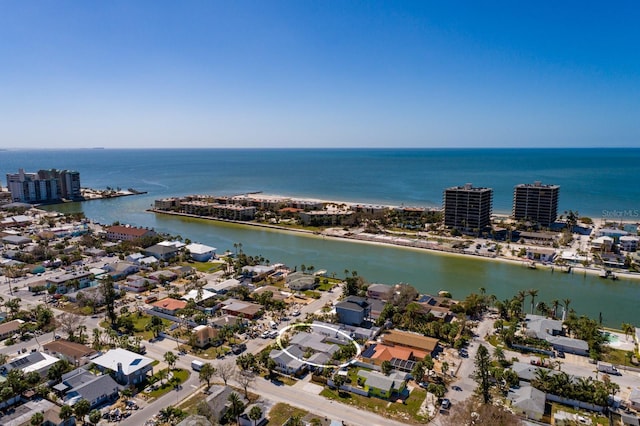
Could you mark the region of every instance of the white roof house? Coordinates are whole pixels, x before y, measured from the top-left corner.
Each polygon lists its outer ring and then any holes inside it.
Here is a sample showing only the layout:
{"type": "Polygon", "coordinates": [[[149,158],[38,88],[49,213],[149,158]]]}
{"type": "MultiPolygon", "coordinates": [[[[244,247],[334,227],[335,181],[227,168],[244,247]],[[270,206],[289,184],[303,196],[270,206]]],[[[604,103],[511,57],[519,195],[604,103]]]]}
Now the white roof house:
{"type": "Polygon", "coordinates": [[[38,372],[41,376],[45,376],[51,366],[59,361],[59,359],[55,357],[42,352],[32,352],[15,358],[3,366],[4,371],[8,372],[15,369],[19,369],[26,374],[33,371],[38,372]]]}
{"type": "Polygon", "coordinates": [[[197,302],[206,300],[217,295],[216,293],[207,290],[203,288],[202,289],[202,293],[200,298],[198,298],[198,290],[194,289],[190,291],[181,298],[184,300],[193,300],[197,302]]]}
{"type": "Polygon", "coordinates": [[[129,384],[141,382],[148,371],[152,369],[153,359],[141,355],[121,348],[117,348],[109,351],[103,355],[92,360],[93,363],[100,367],[115,372],[116,380],[122,384],[129,384]]]}
{"type": "Polygon", "coordinates": [[[197,261],[207,261],[212,258],[215,253],[216,248],[214,247],[196,243],[193,243],[186,246],[186,248],[190,253],[192,258],[197,261]]]}

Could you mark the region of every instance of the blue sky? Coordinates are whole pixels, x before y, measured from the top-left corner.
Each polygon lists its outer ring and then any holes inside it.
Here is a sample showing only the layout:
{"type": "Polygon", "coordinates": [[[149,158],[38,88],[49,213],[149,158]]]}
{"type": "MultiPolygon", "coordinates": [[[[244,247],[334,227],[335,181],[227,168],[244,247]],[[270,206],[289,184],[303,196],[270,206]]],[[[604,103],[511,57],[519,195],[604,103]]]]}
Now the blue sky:
{"type": "Polygon", "coordinates": [[[640,146],[640,6],[635,2],[447,2],[309,1],[18,1],[0,1],[0,148],[149,147],[540,147],[640,146]]]}

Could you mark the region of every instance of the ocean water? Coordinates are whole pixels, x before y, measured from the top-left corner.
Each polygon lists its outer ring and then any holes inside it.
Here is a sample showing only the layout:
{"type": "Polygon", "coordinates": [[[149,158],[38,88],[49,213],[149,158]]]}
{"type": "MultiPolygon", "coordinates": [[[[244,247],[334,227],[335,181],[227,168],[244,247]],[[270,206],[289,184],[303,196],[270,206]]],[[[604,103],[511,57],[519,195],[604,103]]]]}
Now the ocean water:
{"type": "Polygon", "coordinates": [[[570,209],[596,218],[611,212],[630,212],[640,209],[640,149],[319,149],[253,149],[132,150],[86,149],[82,150],[18,150],[0,151],[0,180],[7,173],[16,173],[19,167],[31,172],[43,168],[73,169],[80,172],[83,186],[102,188],[109,186],[149,191],[149,199],[194,193],[233,194],[257,191],[293,196],[321,198],[330,200],[431,207],[441,207],[443,188],[467,183],[494,188],[494,212],[510,214],[514,185],[521,183],[541,182],[560,185],[560,213],[570,209]]]}
{"type": "Polygon", "coordinates": [[[622,321],[639,324],[640,281],[610,281],[587,275],[557,273],[472,258],[464,258],[394,247],[384,247],[202,220],[153,214],[146,211],[156,198],[197,193],[216,194],[234,194],[258,191],[282,195],[397,205],[440,206],[443,188],[468,182],[494,188],[494,211],[510,213],[514,184],[538,180],[561,185],[560,211],[572,209],[594,217],[619,213],[631,221],[640,209],[640,186],[637,181],[640,149],[599,149],[515,150],[510,149],[464,150],[179,150],[88,150],[0,151],[0,176],[16,172],[21,167],[30,172],[43,168],[73,169],[80,171],[82,186],[95,188],[118,187],[149,191],[145,195],[58,205],[51,208],[63,211],[82,211],[92,220],[107,224],[117,221],[156,229],[216,247],[220,253],[242,242],[243,251],[293,266],[303,264],[344,276],[344,269],[355,270],[369,281],[392,284],[400,282],[410,283],[423,292],[450,291],[459,298],[482,287],[501,299],[512,297],[518,290],[539,289],[537,301],[570,300],[572,309],[595,318],[602,314],[604,324],[619,327],[622,321]]]}

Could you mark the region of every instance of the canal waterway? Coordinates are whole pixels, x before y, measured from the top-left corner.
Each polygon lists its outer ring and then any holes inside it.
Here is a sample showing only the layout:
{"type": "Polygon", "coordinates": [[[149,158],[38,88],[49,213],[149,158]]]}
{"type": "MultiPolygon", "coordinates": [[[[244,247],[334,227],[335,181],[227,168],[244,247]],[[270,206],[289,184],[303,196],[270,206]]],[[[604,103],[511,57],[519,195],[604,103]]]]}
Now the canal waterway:
{"type": "MultiPolygon", "coordinates": [[[[622,322],[638,323],[640,319],[637,308],[640,302],[640,282],[624,280],[613,281],[582,273],[570,274],[539,269],[533,270],[522,266],[491,260],[430,252],[401,247],[375,245],[347,240],[338,240],[312,235],[198,219],[150,213],[146,211],[153,201],[151,196],[142,195],[117,199],[101,200],[53,206],[49,208],[67,212],[82,211],[93,220],[107,225],[116,221],[144,226],[216,247],[219,253],[235,249],[234,244],[241,243],[243,251],[251,255],[261,255],[273,263],[281,262],[290,266],[313,265],[316,270],[324,269],[339,277],[344,276],[345,270],[356,271],[369,282],[393,284],[402,282],[411,284],[421,292],[436,293],[441,290],[449,290],[455,298],[463,298],[471,292],[478,292],[482,286],[490,294],[495,294],[500,300],[511,297],[520,290],[538,289],[537,301],[544,301],[549,305],[554,300],[571,299],[570,307],[580,314],[595,318],[602,314],[603,324],[618,328],[622,322]]],[[[530,298],[526,298],[525,307],[529,310],[530,298]]]]}

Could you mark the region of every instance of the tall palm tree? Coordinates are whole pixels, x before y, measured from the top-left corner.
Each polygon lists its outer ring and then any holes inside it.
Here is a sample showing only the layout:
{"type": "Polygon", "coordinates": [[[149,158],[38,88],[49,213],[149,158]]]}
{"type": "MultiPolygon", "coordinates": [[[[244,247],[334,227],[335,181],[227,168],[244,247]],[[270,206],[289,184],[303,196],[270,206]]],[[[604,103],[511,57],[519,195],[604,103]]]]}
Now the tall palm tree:
{"type": "Polygon", "coordinates": [[[236,419],[236,423],[239,424],[239,418],[245,408],[245,405],[238,394],[233,392],[229,395],[228,400],[231,406],[229,408],[230,414],[236,419]]]}
{"type": "Polygon", "coordinates": [[[557,310],[560,304],[559,300],[555,299],[553,300],[552,300],[551,304],[553,311],[553,318],[556,319],[557,317],[557,310]]]}
{"type": "Polygon", "coordinates": [[[534,314],[535,300],[536,295],[537,297],[538,291],[537,289],[530,289],[526,292],[531,296],[531,314],[534,314]]]}
{"type": "Polygon", "coordinates": [[[525,311],[524,310],[524,303],[527,293],[525,290],[519,290],[516,297],[519,301],[521,305],[521,312],[525,311]]]}
{"type": "Polygon", "coordinates": [[[624,332],[626,340],[628,340],[628,337],[634,333],[635,329],[635,328],[632,324],[628,323],[622,323],[622,325],[621,327],[623,332],[624,332]]]}
{"type": "Polygon", "coordinates": [[[569,311],[569,306],[571,302],[571,300],[567,298],[563,300],[564,308],[562,319],[562,321],[565,321],[568,313],[569,311]]]}

